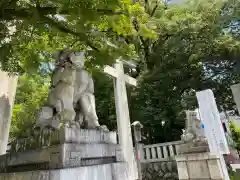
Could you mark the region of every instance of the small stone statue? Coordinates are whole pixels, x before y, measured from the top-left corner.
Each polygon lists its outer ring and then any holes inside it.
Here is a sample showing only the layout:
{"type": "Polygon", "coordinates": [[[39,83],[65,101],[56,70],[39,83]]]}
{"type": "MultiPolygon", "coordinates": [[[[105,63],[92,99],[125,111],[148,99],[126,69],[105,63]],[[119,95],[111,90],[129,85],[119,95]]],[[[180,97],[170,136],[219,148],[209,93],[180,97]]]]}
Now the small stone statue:
{"type": "Polygon", "coordinates": [[[194,139],[194,135],[192,133],[188,132],[184,129],[182,129],[183,134],[181,136],[181,140],[185,141],[183,142],[188,142],[194,139]]]}
{"type": "Polygon", "coordinates": [[[204,130],[202,127],[201,121],[196,117],[196,112],[194,111],[186,111],[186,120],[185,129],[181,130],[183,131],[183,134],[181,136],[181,140],[185,142],[180,148],[180,151],[187,151],[187,152],[191,151],[191,148],[201,147],[205,147],[202,149],[206,149],[208,147],[208,143],[206,138],[204,134],[204,130]]]}

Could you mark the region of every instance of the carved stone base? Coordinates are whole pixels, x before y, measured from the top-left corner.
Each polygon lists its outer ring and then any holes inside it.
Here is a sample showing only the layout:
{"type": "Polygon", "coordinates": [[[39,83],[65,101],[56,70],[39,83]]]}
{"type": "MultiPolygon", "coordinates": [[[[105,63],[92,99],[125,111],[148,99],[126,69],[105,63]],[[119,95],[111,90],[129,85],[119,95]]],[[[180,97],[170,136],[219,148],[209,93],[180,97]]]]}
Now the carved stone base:
{"type": "Polygon", "coordinates": [[[31,149],[43,148],[48,147],[54,145],[68,143],[84,144],[88,143],[92,144],[93,143],[99,144],[100,143],[113,144],[117,144],[117,137],[116,132],[109,132],[103,130],[91,129],[82,129],[78,127],[74,126],[75,127],[66,127],[66,126],[54,131],[51,131],[51,129],[42,129],[44,130],[39,129],[37,130],[38,134],[33,137],[34,136],[30,136],[27,138],[17,139],[11,144],[11,148],[10,152],[22,152],[31,149]]]}
{"type": "Polygon", "coordinates": [[[185,154],[196,153],[209,152],[209,148],[208,145],[204,144],[201,144],[197,145],[197,146],[192,143],[187,143],[185,144],[181,144],[179,147],[178,153],[181,154],[185,154]]]}
{"type": "Polygon", "coordinates": [[[119,162],[123,161],[120,147],[116,144],[70,144],[64,143],[66,144],[62,144],[40,149],[32,150],[28,150],[24,152],[19,152],[2,156],[0,156],[0,172],[17,172],[35,170],[40,169],[44,170],[49,169],[53,169],[74,167],[103,164],[119,162]]]}
{"type": "Polygon", "coordinates": [[[55,132],[51,134],[50,139],[51,145],[39,148],[32,148],[23,150],[0,156],[0,172],[17,172],[35,170],[40,169],[44,170],[49,169],[53,169],[74,167],[105,164],[108,163],[123,162],[122,152],[120,146],[116,141],[116,132],[106,132],[98,130],[88,130],[73,128],[69,128],[65,127],[60,130],[55,132]]]}
{"type": "Polygon", "coordinates": [[[101,143],[116,144],[117,142],[116,132],[108,132],[99,130],[91,129],[81,129],[77,127],[64,127],[59,130],[57,130],[51,133],[51,135],[50,140],[51,144],[73,143],[101,143]]]}

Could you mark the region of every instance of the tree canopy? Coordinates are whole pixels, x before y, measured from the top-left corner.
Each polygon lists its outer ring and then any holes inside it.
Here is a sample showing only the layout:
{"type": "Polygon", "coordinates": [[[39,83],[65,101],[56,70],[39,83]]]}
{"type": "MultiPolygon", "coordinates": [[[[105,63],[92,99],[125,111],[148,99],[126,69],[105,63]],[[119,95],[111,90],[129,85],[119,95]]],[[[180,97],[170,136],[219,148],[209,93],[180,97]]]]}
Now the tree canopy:
{"type": "Polygon", "coordinates": [[[197,107],[197,102],[195,96],[195,92],[209,88],[213,90],[217,101],[220,108],[229,109],[233,108],[234,104],[231,94],[230,85],[239,82],[239,75],[235,70],[235,64],[239,60],[240,42],[236,35],[240,33],[235,29],[234,33],[231,24],[239,18],[237,8],[240,7],[238,2],[234,1],[222,2],[224,1],[189,1],[188,3],[168,6],[160,3],[153,13],[149,12],[155,19],[157,26],[156,31],[158,35],[157,41],[147,40],[141,41],[142,45],[143,57],[142,62],[139,66],[139,77],[140,85],[133,95],[135,100],[133,105],[135,118],[143,123],[144,126],[149,128],[145,129],[148,139],[148,143],[153,143],[180,139],[181,130],[184,126],[184,115],[183,110],[188,109],[193,109],[197,107]]]}
{"type": "Polygon", "coordinates": [[[101,65],[111,63],[116,58],[120,56],[127,57],[132,57],[136,56],[134,44],[125,42],[126,37],[132,37],[133,39],[140,35],[146,37],[154,37],[154,33],[148,25],[148,17],[143,8],[139,3],[133,4],[131,0],[92,1],[83,0],[63,1],[65,0],[50,1],[40,0],[36,1],[20,0],[3,0],[0,5],[1,12],[0,21],[2,25],[1,32],[1,47],[0,51],[2,68],[9,71],[25,72],[34,71],[44,63],[49,62],[54,51],[64,48],[69,48],[87,51],[88,57],[91,63],[101,65]],[[133,28],[132,21],[133,17],[138,19],[141,24],[137,30],[133,28]]]}
{"type": "MultiPolygon", "coordinates": [[[[112,81],[94,67],[98,65],[110,64],[118,57],[135,60],[137,64],[136,73],[131,74],[139,80],[139,86],[135,89],[129,89],[129,100],[131,121],[140,120],[144,126],[144,132],[148,139],[148,143],[162,142],[180,139],[181,130],[184,126],[184,109],[194,109],[197,105],[194,91],[210,88],[214,91],[218,104],[225,109],[230,109],[234,106],[229,85],[239,82],[238,63],[240,52],[240,28],[239,24],[240,16],[239,11],[240,5],[239,1],[200,0],[185,2],[177,4],[167,4],[160,1],[145,1],[139,0],[134,3],[130,0],[95,1],[83,0],[75,0],[68,2],[62,0],[50,1],[5,0],[0,5],[1,13],[0,20],[3,25],[0,48],[1,64],[4,70],[26,73],[26,82],[31,81],[31,78],[38,78],[50,72],[54,53],[57,49],[68,48],[86,51],[88,60],[87,67],[92,73],[95,80],[97,112],[100,118],[100,122],[109,126],[113,129],[116,127],[114,102],[112,81]],[[15,27],[15,32],[8,31],[10,27],[15,27]],[[35,74],[39,74],[30,78],[28,74],[35,74]]],[[[36,80],[36,88],[48,87],[40,81],[36,80]]],[[[26,99],[32,99],[37,93],[31,90],[36,93],[25,93],[26,99]]],[[[28,110],[26,103],[32,102],[23,100],[22,105],[27,108],[23,112],[28,110]]],[[[23,95],[18,95],[16,99],[16,108],[19,103],[18,99],[23,95]]],[[[17,91],[28,92],[28,89],[21,88],[17,91]]],[[[40,99],[33,107],[39,107],[40,99]]],[[[19,120],[24,117],[19,116],[19,120]]]]}

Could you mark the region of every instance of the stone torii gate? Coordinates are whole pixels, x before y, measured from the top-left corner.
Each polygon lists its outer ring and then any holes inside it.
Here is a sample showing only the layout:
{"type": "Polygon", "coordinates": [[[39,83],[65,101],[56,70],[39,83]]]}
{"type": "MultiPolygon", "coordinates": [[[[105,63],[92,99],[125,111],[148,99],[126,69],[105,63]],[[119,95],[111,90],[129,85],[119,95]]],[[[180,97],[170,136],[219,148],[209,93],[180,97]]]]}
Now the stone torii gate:
{"type": "Polygon", "coordinates": [[[117,120],[118,134],[119,142],[122,148],[124,158],[128,165],[130,178],[133,180],[138,179],[137,171],[137,167],[134,153],[133,148],[132,136],[130,119],[129,114],[128,100],[127,98],[126,83],[133,86],[137,86],[137,82],[136,79],[124,74],[123,63],[122,61],[118,60],[117,60],[115,66],[114,64],[114,68],[110,66],[106,66],[103,71],[114,78],[114,87],[115,101],[117,120]]]}

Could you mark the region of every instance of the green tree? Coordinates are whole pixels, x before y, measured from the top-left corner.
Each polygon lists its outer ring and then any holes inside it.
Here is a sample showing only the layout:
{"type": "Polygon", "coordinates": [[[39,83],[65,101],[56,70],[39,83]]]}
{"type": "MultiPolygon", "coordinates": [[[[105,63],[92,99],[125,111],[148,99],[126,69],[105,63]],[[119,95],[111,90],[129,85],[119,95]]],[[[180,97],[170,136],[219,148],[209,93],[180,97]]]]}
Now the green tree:
{"type": "MultiPolygon", "coordinates": [[[[130,113],[133,121],[138,120],[144,124],[144,131],[150,143],[177,140],[180,136],[184,120],[184,109],[192,109],[196,107],[195,91],[209,88],[213,89],[219,105],[227,104],[226,108],[232,108],[232,103],[229,85],[239,82],[239,75],[234,72],[234,65],[239,55],[239,31],[231,24],[239,19],[239,3],[235,1],[222,1],[198,0],[176,5],[167,5],[159,1],[139,1],[134,5],[130,0],[106,2],[104,7],[93,1],[89,2],[89,7],[78,8],[76,0],[71,5],[59,0],[56,6],[57,11],[53,11],[52,16],[48,16],[47,14],[36,16],[32,25],[22,17],[20,21],[9,21],[14,25],[18,24],[16,33],[7,37],[12,40],[8,42],[3,41],[0,52],[3,68],[20,72],[35,72],[41,66],[50,66],[54,51],[65,46],[78,50],[88,50],[88,67],[95,78],[97,109],[101,123],[108,125],[112,130],[116,128],[112,81],[99,72],[95,72],[96,65],[101,65],[109,63],[120,55],[127,58],[133,57],[138,64],[136,76],[140,82],[136,90],[130,89],[130,113]],[[56,18],[55,14],[62,14],[66,21],[56,18]],[[72,9],[68,13],[60,10],[72,9]]],[[[26,5],[20,4],[21,9],[27,8],[29,12],[35,12],[38,6],[31,7],[28,2],[26,5]]],[[[44,5],[44,0],[39,8],[50,8],[44,5]]],[[[49,0],[51,8],[54,3],[49,0]]]]}
{"type": "Polygon", "coordinates": [[[37,112],[44,101],[46,100],[48,91],[49,83],[49,77],[44,78],[40,75],[36,75],[30,76],[23,75],[19,77],[17,90],[15,99],[15,103],[13,111],[11,127],[10,134],[11,137],[24,136],[26,136],[26,129],[27,129],[32,126],[36,118],[37,112]]]}
{"type": "Polygon", "coordinates": [[[117,130],[116,113],[115,107],[114,90],[113,79],[107,76],[106,74],[99,70],[96,70],[94,71],[93,72],[94,83],[95,89],[96,107],[97,113],[99,120],[100,124],[104,124],[105,125],[111,130],[117,130]]]}
{"type": "Polygon", "coordinates": [[[239,154],[240,150],[240,127],[238,127],[232,120],[230,123],[230,128],[231,136],[233,143],[234,148],[238,151],[239,154]]]}
{"type": "Polygon", "coordinates": [[[133,93],[134,98],[133,113],[136,119],[141,121],[148,128],[146,134],[148,138],[148,143],[152,143],[175,140],[180,138],[181,130],[184,126],[184,119],[183,109],[196,109],[195,91],[203,90],[209,88],[214,91],[218,104],[226,109],[231,109],[233,106],[233,101],[231,95],[230,85],[240,81],[239,74],[234,72],[234,64],[239,56],[239,49],[240,41],[232,34],[230,25],[236,17],[240,18],[237,10],[239,3],[235,1],[213,1],[201,0],[199,1],[191,1],[176,5],[167,5],[160,2],[152,3],[144,2],[147,8],[145,8],[148,14],[155,18],[156,31],[158,35],[157,40],[140,38],[140,51],[143,57],[138,67],[139,77],[140,82],[137,91],[133,93]]]}
{"type": "Polygon", "coordinates": [[[131,0],[113,0],[109,1],[83,0],[63,1],[65,0],[50,1],[42,0],[38,1],[18,0],[3,0],[0,4],[1,15],[0,16],[0,21],[2,24],[0,44],[1,68],[10,71],[33,73],[42,63],[51,61],[51,55],[56,49],[69,48],[88,51],[87,53],[90,64],[99,65],[110,63],[117,57],[121,56],[126,57],[132,57],[136,56],[134,44],[125,42],[124,39],[127,37],[135,38],[140,35],[144,37],[155,37],[151,27],[147,26],[148,21],[148,17],[143,8],[138,3],[133,5],[131,0]],[[138,18],[141,23],[141,27],[137,32],[133,27],[131,22],[133,17],[138,18]],[[15,31],[10,30],[15,29],[15,31]]]}

